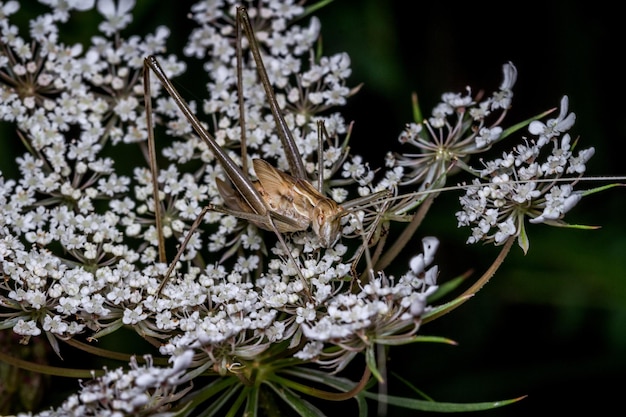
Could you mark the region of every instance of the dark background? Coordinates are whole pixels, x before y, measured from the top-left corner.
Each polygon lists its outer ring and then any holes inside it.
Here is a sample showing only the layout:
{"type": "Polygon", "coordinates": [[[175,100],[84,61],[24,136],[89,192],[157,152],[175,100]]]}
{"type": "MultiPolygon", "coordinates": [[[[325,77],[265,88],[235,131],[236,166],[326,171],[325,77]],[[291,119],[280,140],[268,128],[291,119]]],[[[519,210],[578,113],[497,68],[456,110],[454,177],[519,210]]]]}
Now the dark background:
{"type": "MultiPolygon", "coordinates": [[[[570,111],[577,113],[577,123],[569,133],[580,136],[580,147],[595,146],[596,154],[587,165],[590,176],[625,175],[623,148],[626,135],[623,100],[625,94],[622,59],[625,37],[621,12],[599,2],[511,2],[496,7],[480,2],[426,2],[367,0],[336,0],[316,14],[321,18],[325,54],[348,51],[353,62],[353,84],[365,83],[344,112],[346,119],[355,121],[352,146],[356,153],[364,153],[374,166],[382,165],[382,156],[411,117],[410,93],[418,92],[423,111],[427,115],[445,91],[463,91],[466,85],[490,93],[500,85],[502,64],[511,60],[519,71],[509,125],[556,106],[565,93],[570,99],[570,111]]],[[[565,415],[575,412],[599,413],[620,408],[626,364],[626,229],[623,217],[626,206],[625,189],[614,189],[583,199],[566,219],[571,223],[600,225],[597,231],[554,229],[542,225],[529,227],[530,251],[525,257],[516,246],[494,279],[469,302],[445,317],[423,326],[421,333],[448,337],[458,342],[458,346],[416,344],[391,349],[389,371],[391,394],[411,394],[393,375],[397,373],[438,401],[457,402],[493,401],[528,395],[522,402],[503,408],[475,414],[490,416],[525,416],[543,412],[565,415]]],[[[441,197],[417,235],[435,235],[442,241],[437,259],[443,281],[473,268],[477,278],[497,255],[496,247],[464,244],[469,231],[455,228],[456,194],[441,197]]],[[[132,30],[138,33],[150,32],[159,24],[168,24],[173,31],[168,48],[177,51],[190,28],[180,2],[152,2],[140,0],[132,30]]],[[[80,36],[85,22],[67,27],[68,35],[80,36]]],[[[14,146],[4,147],[2,171],[14,146]]],[[[391,416],[415,415],[402,409],[391,409],[391,416]]],[[[179,83],[193,85],[193,80],[182,76],[179,83]]],[[[595,183],[581,185],[590,189],[595,183]]]]}

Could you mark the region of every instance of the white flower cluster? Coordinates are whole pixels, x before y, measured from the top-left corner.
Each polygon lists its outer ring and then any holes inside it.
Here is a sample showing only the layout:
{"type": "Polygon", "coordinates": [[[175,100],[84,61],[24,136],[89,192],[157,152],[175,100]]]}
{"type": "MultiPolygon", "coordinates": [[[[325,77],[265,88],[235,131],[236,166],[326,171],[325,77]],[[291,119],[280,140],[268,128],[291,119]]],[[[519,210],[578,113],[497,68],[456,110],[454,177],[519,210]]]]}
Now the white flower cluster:
{"type": "Polygon", "coordinates": [[[567,132],[574,124],[575,113],[568,113],[568,99],[566,95],[561,101],[560,113],[556,118],[550,119],[545,123],[537,120],[530,123],[528,129],[537,139],[527,139],[525,143],[515,146],[512,152],[504,153],[501,158],[485,162],[485,167],[481,172],[481,177],[489,179],[489,184],[477,178],[460,199],[463,210],[456,213],[459,226],[474,225],[468,243],[475,243],[481,241],[492,241],[499,245],[510,237],[520,235],[524,228],[524,218],[528,215],[530,223],[541,223],[556,224],[582,197],[582,193],[574,191],[573,186],[586,170],[585,164],[594,155],[594,148],[586,148],[574,154],[570,136],[567,132]],[[575,177],[562,177],[568,174],[575,177]]]}
{"type": "MultiPolygon", "coordinates": [[[[158,415],[170,409],[172,404],[190,390],[189,386],[179,390],[180,385],[189,385],[185,373],[191,362],[193,352],[189,350],[172,361],[172,366],[168,368],[154,366],[150,356],[145,356],[145,365],[140,365],[135,357],[131,358],[129,371],[121,368],[108,371],[103,375],[84,383],[80,391],[66,399],[60,407],[38,413],[38,417],[79,417],[93,415],[111,417],[121,417],[131,415],[158,415]]],[[[32,414],[18,413],[18,417],[26,417],[32,414]]]]}
{"type": "Polygon", "coordinates": [[[399,141],[418,148],[419,153],[390,154],[388,158],[391,165],[411,168],[411,172],[405,173],[401,183],[406,184],[421,183],[422,190],[440,181],[449,171],[452,166],[466,160],[470,155],[483,152],[502,139],[503,130],[500,125],[512,103],[512,89],[517,79],[517,70],[512,63],[505,63],[503,67],[503,80],[498,90],[489,97],[481,101],[471,96],[471,90],[468,86],[466,94],[456,93],[446,93],[442,95],[442,101],[433,109],[431,117],[427,121],[409,123],[399,137],[399,141]]]}
{"type": "Polygon", "coordinates": [[[184,280],[184,284],[170,285],[164,291],[169,300],[158,301],[162,312],[156,314],[156,324],[159,330],[177,330],[178,335],[160,349],[162,353],[170,355],[185,351],[190,346],[206,354],[205,362],[225,373],[236,361],[257,359],[273,343],[288,340],[301,333],[309,343],[295,351],[294,356],[303,360],[323,363],[339,370],[344,368],[355,354],[375,343],[385,343],[386,338],[408,342],[419,328],[420,319],[426,308],[426,298],[436,290],[437,267],[426,268],[432,262],[439,242],[433,237],[424,239],[424,253],[412,259],[410,271],[398,280],[381,274],[373,278],[356,293],[346,293],[341,282],[349,273],[350,265],[340,263],[346,248],[341,245],[329,250],[317,261],[309,260],[301,272],[310,279],[312,298],[308,301],[302,299],[303,286],[301,281],[279,271],[265,275],[257,280],[256,285],[241,281],[237,273],[212,270],[212,275],[200,275],[184,280]],[[322,350],[333,344],[342,348],[328,355],[322,350]],[[211,306],[208,315],[196,307],[211,306]],[[329,362],[328,356],[335,358],[329,362]]]}
{"type": "MultiPolygon", "coordinates": [[[[161,354],[177,357],[195,349],[194,361],[223,376],[259,357],[284,341],[301,361],[327,363],[326,347],[337,346],[348,355],[333,354],[332,365],[336,370],[344,368],[357,351],[393,337],[409,341],[418,329],[428,295],[436,289],[436,266],[426,270],[436,245],[429,239],[428,262],[414,263],[412,271],[398,280],[378,273],[366,284],[354,279],[359,289],[351,294],[346,283],[353,275],[349,249],[341,243],[323,252],[306,233],[288,238],[299,265],[287,262],[284,255],[262,256],[268,245],[254,226],[211,211],[206,217],[208,241],[209,252],[225,249],[229,263],[198,260],[208,254],[200,232],[189,240],[174,274],[160,292],[160,284],[168,265],[158,261],[159,238],[153,216],[155,204],[162,204],[164,238],[181,241],[206,202],[222,203],[214,181],[224,173],[208,149],[191,131],[188,122],[154,79],[151,84],[157,122],[176,138],[161,153],[172,162],[154,174],[146,167],[136,166],[132,177],[116,159],[117,154],[146,152],[147,130],[142,80],[144,56],[164,53],[169,30],[160,26],[149,36],[120,36],[132,20],[133,0],[77,2],[45,2],[53,9],[32,22],[27,40],[9,18],[19,10],[17,2],[0,3],[0,120],[12,123],[28,151],[16,159],[19,179],[0,177],[0,287],[1,327],[22,335],[24,343],[45,333],[58,355],[62,351],[58,341],[81,336],[104,337],[122,326],[133,328],[140,336],[161,342],[161,354]],[[102,21],[90,46],[62,43],[62,24],[75,14],[86,13],[95,5],[102,21]],[[157,202],[152,191],[152,176],[156,175],[160,190],[157,202]]],[[[341,104],[355,91],[345,86],[351,63],[346,53],[317,58],[313,52],[321,26],[314,17],[306,27],[288,24],[290,19],[303,13],[302,5],[269,1],[248,10],[264,55],[264,63],[309,172],[316,174],[319,113],[341,104]]],[[[215,136],[237,162],[242,135],[237,97],[235,1],[204,1],[193,6],[191,15],[196,24],[184,54],[206,60],[208,98],[201,105],[189,104],[209,114],[215,136]]],[[[256,71],[249,62],[242,71],[248,158],[265,158],[286,169],[287,163],[256,71]]],[[[324,178],[341,171],[344,178],[328,185],[357,183],[360,195],[395,187],[400,177],[394,170],[377,186],[369,166],[357,155],[347,162],[346,125],[339,112],[325,115],[324,178]]],[[[131,388],[155,373],[150,366],[142,369],[134,364],[131,375],[112,371],[67,404],[99,404],[114,391],[115,412],[127,413],[146,405],[149,398],[129,388],[124,397],[116,396],[122,382],[131,388]]],[[[160,60],[171,76],[182,74],[187,66],[173,54],[160,60]]],[[[359,212],[345,228],[358,237],[364,222],[375,217],[359,212]]],[[[345,200],[349,192],[344,187],[332,187],[330,194],[345,200]]]]}
{"type": "MultiPolygon", "coordinates": [[[[2,209],[0,213],[0,250],[3,274],[11,279],[3,281],[3,305],[9,305],[14,312],[9,319],[14,331],[26,337],[36,335],[42,330],[61,338],[70,337],[88,327],[94,330],[124,311],[111,306],[120,304],[119,298],[112,298],[110,289],[126,278],[138,285],[148,278],[135,264],[142,257],[125,242],[124,228],[130,221],[127,215],[136,204],[128,196],[131,179],[115,172],[115,160],[102,154],[107,142],[131,142],[147,138],[145,118],[139,105],[143,90],[140,83],[144,55],[163,52],[168,30],[162,27],[144,39],[135,36],[127,40],[113,37],[111,28],[122,29],[131,19],[129,12],[135,2],[121,2],[115,12],[110,1],[99,2],[98,10],[105,17],[100,29],[108,36],[92,38],[93,43],[86,51],[81,44],[65,45],[61,40],[60,24],[66,22],[74,8],[83,11],[95,5],[91,2],[55,3],[51,12],[38,17],[30,24],[30,41],[20,36],[18,28],[10,23],[8,16],[18,10],[17,2],[9,2],[3,6],[4,15],[0,22],[0,38],[2,46],[0,57],[0,73],[4,82],[0,84],[0,113],[2,120],[14,123],[29,152],[16,159],[20,175],[19,181],[0,178],[2,209]],[[109,200],[111,209],[103,211],[98,209],[98,200],[109,200]]],[[[127,287],[126,292],[135,306],[141,298],[127,287]]]]}
{"type": "Polygon", "coordinates": [[[325,365],[342,369],[356,353],[377,344],[396,343],[408,343],[417,331],[423,314],[427,308],[427,297],[436,291],[438,271],[437,265],[427,269],[432,262],[439,243],[435,237],[423,238],[423,253],[416,256],[410,262],[410,270],[397,281],[382,274],[372,278],[358,293],[344,293],[330,299],[325,304],[326,314],[320,315],[308,310],[307,314],[312,320],[303,321],[302,332],[310,341],[303,350],[294,355],[304,360],[310,360],[319,356],[325,365]],[[345,348],[324,352],[325,343],[329,343],[345,348]]]}

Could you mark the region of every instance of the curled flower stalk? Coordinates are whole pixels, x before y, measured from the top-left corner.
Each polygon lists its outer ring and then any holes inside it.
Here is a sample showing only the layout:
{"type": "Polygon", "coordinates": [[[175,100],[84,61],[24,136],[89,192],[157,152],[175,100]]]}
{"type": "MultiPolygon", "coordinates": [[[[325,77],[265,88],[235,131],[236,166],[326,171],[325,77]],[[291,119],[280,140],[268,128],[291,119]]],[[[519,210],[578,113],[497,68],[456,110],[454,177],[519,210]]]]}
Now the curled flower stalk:
{"type": "MultiPolygon", "coordinates": [[[[49,347],[52,353],[63,358],[68,346],[124,363],[121,368],[98,370],[60,368],[38,361],[28,368],[47,374],[82,377],[76,392],[55,409],[33,405],[29,411],[38,415],[184,415],[188,413],[261,415],[275,403],[303,415],[321,415],[330,402],[354,399],[361,415],[368,413],[366,399],[377,395],[375,383],[385,383],[386,348],[418,342],[454,343],[450,339],[421,335],[422,325],[458,307],[493,275],[507,254],[506,250],[468,292],[435,306],[434,301],[451,289],[440,284],[436,237],[414,237],[449,177],[460,169],[477,176],[461,199],[458,225],[473,227],[468,243],[483,241],[509,248],[514,237],[528,250],[524,221],[557,225],[583,194],[575,188],[594,149],[575,151],[569,132],[575,120],[564,97],[558,117],[545,120],[546,113],[506,128],[505,122],[518,72],[512,63],[505,63],[500,88],[489,96],[447,92],[428,118],[410,123],[398,137],[411,151],[388,155],[388,166],[377,168],[350,151],[351,125],[339,110],[361,87],[352,83],[349,54],[324,55],[319,45],[321,22],[309,13],[319,6],[293,2],[258,1],[244,3],[256,39],[239,38],[236,1],[200,1],[189,8],[190,35],[182,51],[167,51],[168,27],[153,27],[140,36],[130,31],[135,4],[134,0],[41,1],[49,10],[31,21],[27,31],[13,22],[20,5],[16,1],[0,2],[0,119],[10,125],[25,149],[15,157],[16,178],[0,174],[0,342],[49,347]],[[156,77],[144,87],[144,58],[155,55],[169,78],[181,77],[192,64],[206,73],[187,104],[226,155],[256,185],[255,159],[287,172],[292,164],[280,138],[279,125],[251,52],[257,43],[276,103],[293,138],[303,167],[298,179],[342,207],[339,239],[324,246],[312,228],[275,234],[262,231],[252,213],[233,213],[224,189],[229,173],[156,77]],[[84,44],[63,43],[65,24],[86,14],[98,21],[97,34],[84,44]],[[101,340],[118,336],[128,330],[149,343],[128,355],[98,347],[101,340]],[[529,134],[500,157],[476,168],[474,157],[526,127],[529,134]],[[344,377],[352,364],[359,370],[356,379],[344,377]],[[410,250],[408,260],[397,257],[410,250]],[[124,155],[132,154],[132,167],[124,155]]],[[[496,403],[441,404],[439,411],[484,410],[515,402],[514,398],[496,403]]],[[[287,217],[301,215],[301,206],[286,192],[287,217]]],[[[414,399],[405,406],[418,410],[433,409],[430,400],[414,399]]],[[[0,350],[0,358],[8,364],[25,367],[24,361],[0,350]]]]}

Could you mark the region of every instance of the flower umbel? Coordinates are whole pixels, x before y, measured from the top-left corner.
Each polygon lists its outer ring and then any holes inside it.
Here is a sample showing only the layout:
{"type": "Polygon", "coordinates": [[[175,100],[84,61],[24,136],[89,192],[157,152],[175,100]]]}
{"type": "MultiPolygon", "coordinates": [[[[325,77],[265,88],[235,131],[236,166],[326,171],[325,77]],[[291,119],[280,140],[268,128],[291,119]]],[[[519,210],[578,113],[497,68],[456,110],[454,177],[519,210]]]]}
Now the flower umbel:
{"type": "Polygon", "coordinates": [[[504,79],[499,89],[486,99],[481,100],[482,92],[474,99],[468,86],[466,93],[446,93],[442,95],[442,102],[433,109],[431,117],[426,120],[410,123],[400,135],[399,141],[418,148],[419,153],[409,153],[390,156],[395,166],[411,168],[411,173],[405,173],[402,184],[420,183],[422,190],[440,182],[453,166],[462,164],[471,155],[486,151],[493,145],[504,138],[501,125],[512,102],[512,90],[517,78],[517,70],[511,62],[503,65],[504,79]]]}
{"type": "MultiPolygon", "coordinates": [[[[388,166],[374,169],[362,156],[350,154],[351,129],[339,110],[358,89],[349,82],[351,60],[346,52],[324,57],[319,44],[321,24],[301,2],[264,0],[245,4],[256,38],[239,38],[238,3],[232,0],[200,1],[189,8],[190,35],[180,56],[165,49],[171,29],[160,26],[143,35],[131,34],[135,0],[40,1],[49,11],[31,20],[28,33],[13,23],[21,5],[14,1],[0,2],[0,119],[11,126],[24,149],[15,159],[16,178],[0,173],[0,329],[25,344],[44,344],[62,358],[67,345],[118,360],[124,354],[90,346],[127,330],[150,345],[125,356],[126,368],[83,373],[79,391],[58,407],[37,415],[181,415],[188,413],[259,415],[277,402],[305,415],[321,415],[327,401],[356,398],[360,413],[365,415],[373,377],[383,384],[387,347],[427,340],[452,344],[447,338],[421,337],[421,326],[464,303],[467,294],[435,306],[431,300],[448,295],[441,284],[435,255],[440,241],[434,237],[415,238],[415,233],[448,178],[460,168],[480,177],[466,187],[457,218],[460,225],[473,227],[469,243],[484,241],[507,245],[516,236],[528,250],[524,222],[564,225],[562,218],[583,196],[575,189],[594,148],[577,151],[569,133],[575,119],[564,96],[558,117],[544,121],[544,114],[508,128],[504,124],[518,72],[512,63],[503,64],[503,81],[493,94],[445,93],[429,118],[408,124],[399,139],[417,152],[388,155],[388,166]],[[267,203],[266,226],[290,224],[297,219],[329,221],[319,209],[314,220],[302,207],[330,201],[338,207],[339,238],[324,245],[314,227],[264,232],[246,194],[223,192],[234,175],[204,140],[155,76],[150,79],[150,97],[144,97],[144,58],[155,55],[168,79],[184,75],[188,67],[202,67],[206,75],[185,108],[197,115],[231,164],[239,168],[255,195],[267,203]],[[260,159],[294,177],[277,198],[261,185],[254,161],[260,159]],[[472,169],[471,159],[524,127],[531,133],[499,158],[472,169]],[[98,21],[97,34],[84,44],[65,41],[65,24],[86,15],[98,21]],[[357,358],[365,359],[360,382],[341,376],[357,358]],[[279,111],[297,149],[284,149],[279,111]],[[302,160],[302,172],[293,172],[293,159],[302,160]],[[268,80],[255,68],[263,61],[268,80]],[[410,260],[398,259],[400,252],[409,252],[410,260]],[[252,56],[258,46],[261,62],[252,56]],[[234,198],[241,211],[232,210],[234,198]]],[[[68,376],[67,370],[37,363],[43,373],[68,376]]],[[[431,401],[416,401],[407,407],[427,410],[431,401]]],[[[0,350],[1,359],[10,364],[21,364],[0,350]]],[[[510,400],[473,409],[486,409],[516,401],[510,400]]],[[[463,410],[463,405],[445,404],[449,411],[463,410]]]]}
{"type": "MultiPolygon", "coordinates": [[[[582,197],[582,193],[574,191],[574,186],[585,171],[585,163],[594,155],[594,147],[588,148],[574,153],[570,135],[566,131],[573,125],[574,113],[568,113],[568,97],[564,96],[561,102],[561,110],[558,118],[548,120],[546,125],[540,121],[530,122],[529,131],[537,139],[527,138],[523,144],[516,145],[512,152],[503,154],[501,158],[485,162],[485,167],[480,172],[481,178],[488,178],[491,182],[483,184],[481,179],[475,179],[465,195],[460,200],[463,211],[456,212],[459,226],[474,225],[468,243],[484,241],[500,244],[513,236],[524,236],[524,220],[527,215],[531,223],[564,224],[560,221],[566,212],[575,206],[582,197]],[[563,175],[576,175],[567,180],[563,175]]],[[[526,241],[520,241],[521,245],[527,252],[528,246],[526,241]]]]}

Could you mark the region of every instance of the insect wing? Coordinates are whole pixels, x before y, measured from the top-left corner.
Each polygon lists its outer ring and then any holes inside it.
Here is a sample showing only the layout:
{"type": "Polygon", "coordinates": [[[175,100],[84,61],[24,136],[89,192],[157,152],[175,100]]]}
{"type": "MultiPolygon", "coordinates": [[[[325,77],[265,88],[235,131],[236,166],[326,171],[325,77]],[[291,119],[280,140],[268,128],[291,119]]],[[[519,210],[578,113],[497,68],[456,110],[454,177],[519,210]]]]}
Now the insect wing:
{"type": "Polygon", "coordinates": [[[270,210],[293,220],[293,224],[291,229],[282,231],[299,231],[306,230],[311,222],[310,217],[312,208],[309,202],[303,199],[295,190],[295,185],[298,180],[291,176],[275,168],[265,161],[258,159],[254,159],[253,164],[258,180],[258,188],[262,196],[270,210]]]}

